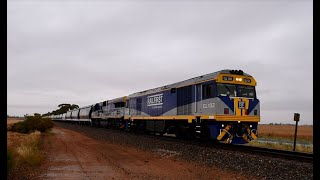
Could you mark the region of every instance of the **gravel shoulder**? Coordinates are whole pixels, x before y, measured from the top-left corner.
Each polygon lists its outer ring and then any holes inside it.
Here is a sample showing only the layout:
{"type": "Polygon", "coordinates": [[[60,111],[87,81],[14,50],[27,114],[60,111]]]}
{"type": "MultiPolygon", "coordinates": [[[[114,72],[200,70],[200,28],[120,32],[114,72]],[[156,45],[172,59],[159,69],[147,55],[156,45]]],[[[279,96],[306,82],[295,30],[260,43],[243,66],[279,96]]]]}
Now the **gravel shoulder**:
{"type": "MultiPolygon", "coordinates": [[[[244,177],[248,179],[313,179],[313,163],[300,162],[292,160],[288,160],[274,157],[270,157],[254,154],[239,152],[203,147],[181,143],[172,142],[153,138],[153,136],[141,135],[137,135],[132,133],[110,130],[101,128],[97,129],[92,127],[74,124],[54,122],[58,126],[75,131],[85,135],[93,139],[105,142],[109,144],[120,145],[129,148],[137,149],[145,154],[150,154],[156,157],[151,161],[158,159],[169,159],[165,166],[173,162],[186,162],[187,165],[192,165],[195,167],[202,167],[197,170],[191,168],[192,170],[191,177],[206,179],[207,176],[210,179],[235,179],[244,177]],[[203,175],[204,174],[209,174],[204,177],[192,176],[193,175],[198,174],[203,175]],[[201,170],[208,168],[208,169],[202,172],[201,170]]],[[[165,173],[170,174],[171,170],[165,173]]],[[[182,180],[182,177],[177,178],[182,180]]]]}
{"type": "MultiPolygon", "coordinates": [[[[160,148],[152,152],[124,144],[116,143],[122,139],[116,139],[117,135],[108,136],[112,141],[106,141],[99,138],[95,138],[89,135],[82,130],[77,132],[66,128],[65,126],[71,127],[75,125],[68,124],[56,123],[57,126],[52,129],[53,134],[46,139],[44,145],[45,151],[47,156],[46,160],[39,170],[44,172],[38,179],[249,179],[255,179],[252,177],[239,174],[241,173],[224,170],[216,166],[206,166],[199,163],[192,163],[176,158],[179,154],[178,152],[160,148]]],[[[101,129],[95,129],[88,127],[83,127],[79,126],[79,128],[89,128],[95,132],[101,129]]],[[[134,144],[139,142],[133,142],[134,144]]]]}

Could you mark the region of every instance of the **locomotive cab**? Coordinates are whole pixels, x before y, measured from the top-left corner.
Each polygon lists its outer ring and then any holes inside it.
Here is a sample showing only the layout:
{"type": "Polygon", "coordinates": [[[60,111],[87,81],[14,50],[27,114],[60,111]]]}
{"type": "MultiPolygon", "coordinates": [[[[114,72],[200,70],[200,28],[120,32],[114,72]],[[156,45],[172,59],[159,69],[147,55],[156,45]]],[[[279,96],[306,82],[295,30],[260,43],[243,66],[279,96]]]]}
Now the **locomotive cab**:
{"type": "Polygon", "coordinates": [[[215,95],[212,101],[215,106],[214,110],[213,110],[207,114],[214,113],[214,122],[209,123],[210,135],[212,139],[216,139],[223,142],[228,143],[240,144],[247,143],[257,138],[257,125],[260,120],[260,114],[259,101],[256,96],[255,85],[256,87],[256,82],[253,77],[246,75],[245,76],[241,70],[239,71],[230,71],[230,73],[223,73],[219,74],[215,80],[214,85],[214,93],[215,95]]]}

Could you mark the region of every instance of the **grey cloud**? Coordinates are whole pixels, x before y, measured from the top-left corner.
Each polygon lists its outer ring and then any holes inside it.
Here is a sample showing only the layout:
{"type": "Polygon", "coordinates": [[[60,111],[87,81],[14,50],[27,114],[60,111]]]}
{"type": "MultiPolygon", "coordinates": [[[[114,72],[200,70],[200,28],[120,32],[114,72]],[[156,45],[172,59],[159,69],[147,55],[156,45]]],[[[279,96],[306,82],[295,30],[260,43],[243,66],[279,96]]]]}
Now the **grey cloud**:
{"type": "MultiPolygon", "coordinates": [[[[257,2],[253,1],[237,2],[233,1],[195,2],[156,2],[136,1],[132,2],[74,1],[30,1],[26,2],[10,1],[8,7],[8,113],[20,115],[37,112],[44,113],[52,110],[60,103],[77,103],[82,106],[156,87],[176,82],[222,69],[241,69],[255,77],[258,83],[257,92],[261,102],[261,112],[271,121],[278,121],[277,115],[281,112],[288,113],[292,110],[300,110],[309,118],[308,123],[312,123],[312,81],[312,55],[313,49],[312,42],[313,32],[312,1],[279,1],[257,2]],[[280,112],[274,116],[272,111],[280,112]]],[[[282,122],[292,122],[288,115],[286,119],[281,115],[282,122]]]]}

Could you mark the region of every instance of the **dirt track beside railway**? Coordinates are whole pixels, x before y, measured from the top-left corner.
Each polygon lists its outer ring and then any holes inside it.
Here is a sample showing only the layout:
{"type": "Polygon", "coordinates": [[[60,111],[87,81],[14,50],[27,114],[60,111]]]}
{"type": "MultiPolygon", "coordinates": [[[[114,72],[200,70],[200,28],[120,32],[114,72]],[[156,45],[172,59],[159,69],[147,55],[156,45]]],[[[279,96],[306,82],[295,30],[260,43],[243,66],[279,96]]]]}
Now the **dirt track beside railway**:
{"type": "MultiPolygon", "coordinates": [[[[40,176],[40,179],[249,179],[253,177],[244,176],[233,172],[228,172],[215,167],[208,167],[203,165],[191,163],[176,159],[172,157],[168,158],[160,158],[150,152],[141,150],[123,145],[109,143],[104,141],[97,140],[86,136],[80,133],[59,127],[53,128],[53,135],[47,138],[44,145],[47,155],[47,159],[44,164],[40,167],[45,173],[40,176]]],[[[158,153],[168,154],[168,152],[160,152],[158,153]]]]}

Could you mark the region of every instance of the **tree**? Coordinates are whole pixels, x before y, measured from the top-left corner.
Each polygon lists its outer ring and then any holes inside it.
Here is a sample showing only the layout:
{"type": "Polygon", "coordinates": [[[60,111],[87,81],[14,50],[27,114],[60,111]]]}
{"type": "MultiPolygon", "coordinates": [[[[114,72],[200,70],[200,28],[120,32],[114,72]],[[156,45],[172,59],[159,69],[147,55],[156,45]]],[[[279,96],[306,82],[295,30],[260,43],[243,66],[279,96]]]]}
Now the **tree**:
{"type": "Polygon", "coordinates": [[[35,118],[36,117],[40,117],[42,115],[38,113],[34,113],[35,118]]]}
{"type": "Polygon", "coordinates": [[[77,109],[79,108],[79,106],[75,104],[72,104],[70,108],[70,110],[77,109]]]}
{"type": "Polygon", "coordinates": [[[46,116],[55,115],[66,113],[67,111],[79,108],[79,106],[75,104],[71,104],[63,103],[58,105],[59,109],[47,113],[42,115],[42,116],[46,116]]]}

